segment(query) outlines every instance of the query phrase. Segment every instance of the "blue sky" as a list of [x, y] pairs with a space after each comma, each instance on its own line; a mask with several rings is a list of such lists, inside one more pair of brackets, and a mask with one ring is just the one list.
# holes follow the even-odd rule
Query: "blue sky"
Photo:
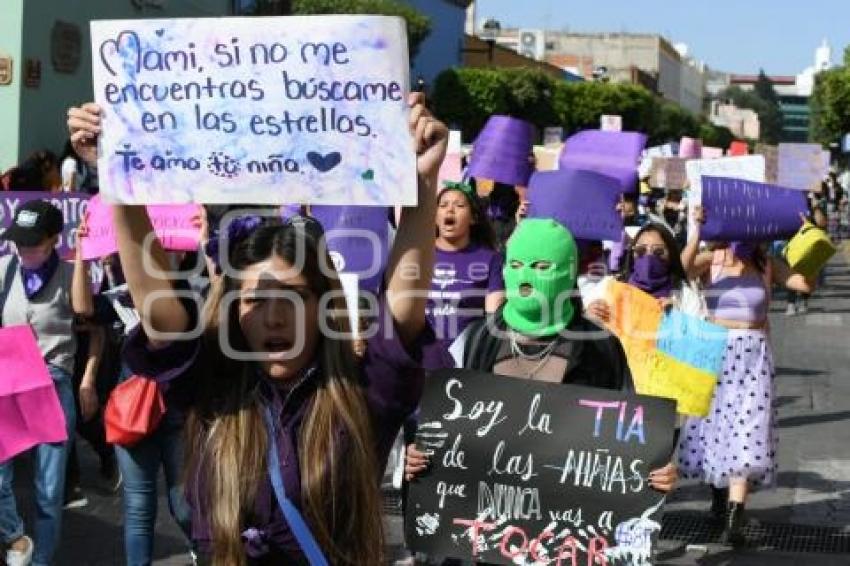
[[505, 27], [531, 27], [582, 32], [605, 31], [653, 32], [662, 34], [675, 42], [687, 43], [693, 56], [704, 61], [713, 68], [736, 73], [754, 73], [763, 67], [768, 74], [796, 74], [814, 63], [814, 50], [825, 37], [833, 47], [833, 61], [840, 64], [845, 46], [850, 44], [850, 0], [534, 0], [477, 0], [477, 20], [493, 16]]

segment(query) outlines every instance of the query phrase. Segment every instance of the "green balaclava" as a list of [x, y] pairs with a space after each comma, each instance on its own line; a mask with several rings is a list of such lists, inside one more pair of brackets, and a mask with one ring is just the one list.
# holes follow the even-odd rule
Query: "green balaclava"
[[[568, 326], [574, 315], [573, 303], [568, 295], [576, 286], [578, 263], [578, 251], [574, 238], [564, 226], [552, 219], [526, 219], [518, 225], [514, 233], [508, 241], [506, 249], [506, 260], [503, 270], [507, 299], [503, 312], [504, 318], [510, 328], [525, 335], [548, 336], [559, 333]], [[532, 293], [524, 297], [520, 293], [520, 287], [527, 284], [532, 288]], [[540, 262], [546, 262], [551, 265], [544, 270], [531, 266]]]

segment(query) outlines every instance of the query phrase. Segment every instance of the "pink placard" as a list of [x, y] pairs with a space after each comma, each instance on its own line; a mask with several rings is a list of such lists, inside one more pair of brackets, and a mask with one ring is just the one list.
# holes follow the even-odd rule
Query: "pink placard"
[[0, 464], [38, 444], [67, 441], [66, 421], [54, 385], [30, 327], [25, 325], [0, 328]]
[[680, 142], [679, 153], [679, 157], [687, 159], [700, 159], [702, 155], [702, 144], [701, 140], [688, 137], [683, 137]]
[[456, 182], [461, 182], [463, 174], [462, 169], [461, 155], [459, 154], [447, 154], [444, 159], [439, 171], [438, 184], [438, 192], [442, 189], [445, 181]]
[[[172, 251], [194, 251], [198, 249], [200, 233], [199, 229], [193, 226], [192, 218], [201, 213], [200, 205], [194, 204], [184, 205], [150, 205], [146, 207], [158, 238], [165, 249]], [[99, 195], [95, 195], [89, 202], [87, 214], [88, 236], [81, 239], [83, 258], [87, 260], [104, 257], [118, 251], [111, 206], [102, 202]]]

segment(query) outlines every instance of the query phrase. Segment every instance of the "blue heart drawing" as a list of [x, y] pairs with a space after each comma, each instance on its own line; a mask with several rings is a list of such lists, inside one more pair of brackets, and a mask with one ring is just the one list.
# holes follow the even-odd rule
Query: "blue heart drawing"
[[164, 29], [162, 28], [155, 31], [155, 32], [157, 36], [162, 37], [164, 33]]
[[321, 172], [328, 172], [339, 164], [341, 160], [341, 154], [338, 152], [332, 152], [325, 155], [324, 156], [316, 152], [307, 152], [307, 158], [311, 165]]

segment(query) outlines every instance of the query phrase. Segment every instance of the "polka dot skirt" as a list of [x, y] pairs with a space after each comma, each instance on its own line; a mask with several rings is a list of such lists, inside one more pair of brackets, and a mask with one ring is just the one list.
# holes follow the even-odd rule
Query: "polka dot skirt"
[[775, 480], [777, 439], [775, 425], [773, 355], [764, 332], [751, 330], [730, 330], [723, 368], [718, 380], [709, 414], [703, 418], [689, 418], [681, 431], [678, 458], [680, 473], [684, 478], [700, 479], [717, 487], [728, 487], [730, 478], [747, 478], [751, 486], [772, 486]]

